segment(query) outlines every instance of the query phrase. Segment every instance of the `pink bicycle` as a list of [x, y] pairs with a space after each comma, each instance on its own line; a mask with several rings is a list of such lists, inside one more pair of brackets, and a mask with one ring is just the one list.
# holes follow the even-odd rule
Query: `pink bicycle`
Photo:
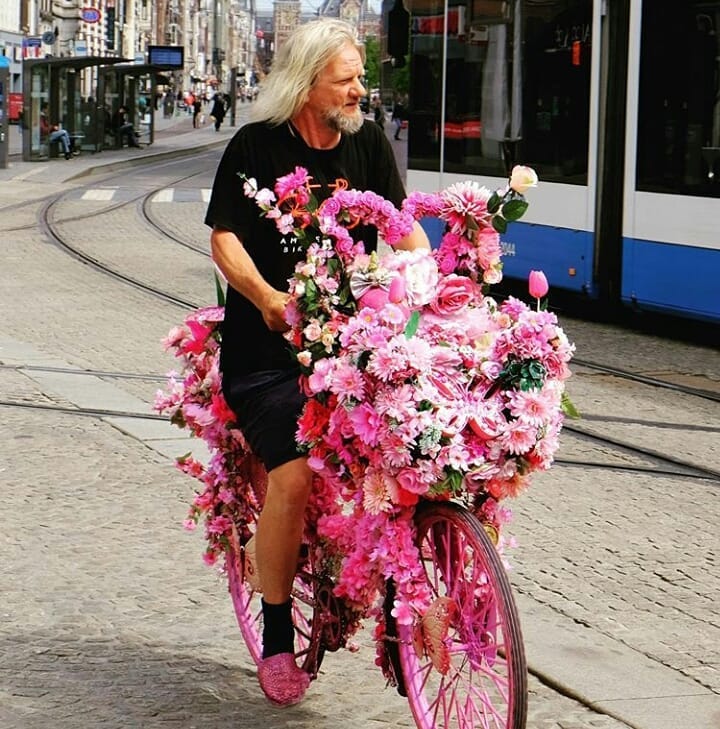
[[[414, 625], [399, 625], [391, 615], [395, 587], [390, 580], [385, 586], [384, 607], [386, 629], [385, 650], [396, 688], [408, 701], [418, 729], [525, 729], [527, 707], [526, 664], [518, 614], [503, 564], [495, 547], [496, 535], [492, 526], [482, 524], [472, 509], [458, 503], [423, 501], [415, 511], [417, 544], [433, 601], [426, 615]], [[297, 663], [315, 680], [326, 651], [335, 651], [346, 645], [349, 626], [358, 618], [333, 592], [334, 585], [321, 543], [303, 545], [293, 589]], [[240, 629], [253, 659], [258, 664], [262, 655], [260, 591], [252, 553], [254, 523], [235, 527], [225, 558], [229, 587]], [[261, 476], [256, 482], [254, 512], [258, 515], [263, 501], [264, 483]]]

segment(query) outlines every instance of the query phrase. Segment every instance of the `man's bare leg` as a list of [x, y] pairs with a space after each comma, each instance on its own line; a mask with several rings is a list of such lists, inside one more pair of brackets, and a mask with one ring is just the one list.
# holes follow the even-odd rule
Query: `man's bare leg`
[[312, 475], [305, 458], [298, 458], [273, 469], [268, 475], [268, 486], [264, 506], [258, 522], [256, 537], [256, 560], [265, 601], [272, 604], [281, 604], [289, 599], [298, 559], [304, 524], [304, 516], [312, 481]]
[[296, 666], [294, 654], [294, 636], [290, 595], [302, 538], [305, 511], [312, 482], [311, 473], [304, 458], [299, 458], [273, 469], [268, 475], [268, 487], [256, 534], [256, 558], [259, 578], [263, 588], [263, 660], [259, 667], [258, 676], [262, 689], [270, 701], [281, 706], [293, 705], [302, 699], [310, 681], [309, 675]]

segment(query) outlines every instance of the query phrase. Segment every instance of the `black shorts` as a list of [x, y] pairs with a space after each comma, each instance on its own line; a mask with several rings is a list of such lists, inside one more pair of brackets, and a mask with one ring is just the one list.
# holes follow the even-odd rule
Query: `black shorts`
[[293, 370], [255, 373], [251, 375], [223, 379], [223, 391], [226, 401], [237, 417], [237, 424], [251, 449], [260, 459], [268, 472], [303, 455], [297, 449], [296, 437], [297, 426], [306, 398], [301, 392], [298, 383], [298, 372]]

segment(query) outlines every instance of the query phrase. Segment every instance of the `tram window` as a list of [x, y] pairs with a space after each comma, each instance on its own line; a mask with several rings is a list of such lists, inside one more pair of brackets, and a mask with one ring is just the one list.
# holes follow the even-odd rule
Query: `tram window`
[[673, 0], [656, 0], [643, 6], [637, 133], [637, 189], [643, 191], [702, 196], [720, 197], [720, 40], [720, 0], [696, 0], [680, 4]]
[[[462, 4], [452, 1], [445, 19], [442, 5], [432, 0], [407, 0], [411, 11], [411, 79], [408, 163], [412, 169], [439, 169], [440, 129], [444, 134], [444, 171], [504, 177], [507, 167], [516, 162], [532, 165], [543, 179], [573, 184], [587, 184], [589, 128], [592, 0], [517, 0], [511, 4], [489, 0], [469, 0]], [[444, 123], [440, 123], [444, 19], [447, 25]]]

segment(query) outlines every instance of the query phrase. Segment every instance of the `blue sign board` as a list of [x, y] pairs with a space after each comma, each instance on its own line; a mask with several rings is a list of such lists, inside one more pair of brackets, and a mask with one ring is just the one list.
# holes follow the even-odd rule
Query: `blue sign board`
[[183, 68], [184, 62], [184, 50], [183, 46], [168, 46], [148, 45], [148, 63], [150, 64], [163, 66], [167, 68]]

